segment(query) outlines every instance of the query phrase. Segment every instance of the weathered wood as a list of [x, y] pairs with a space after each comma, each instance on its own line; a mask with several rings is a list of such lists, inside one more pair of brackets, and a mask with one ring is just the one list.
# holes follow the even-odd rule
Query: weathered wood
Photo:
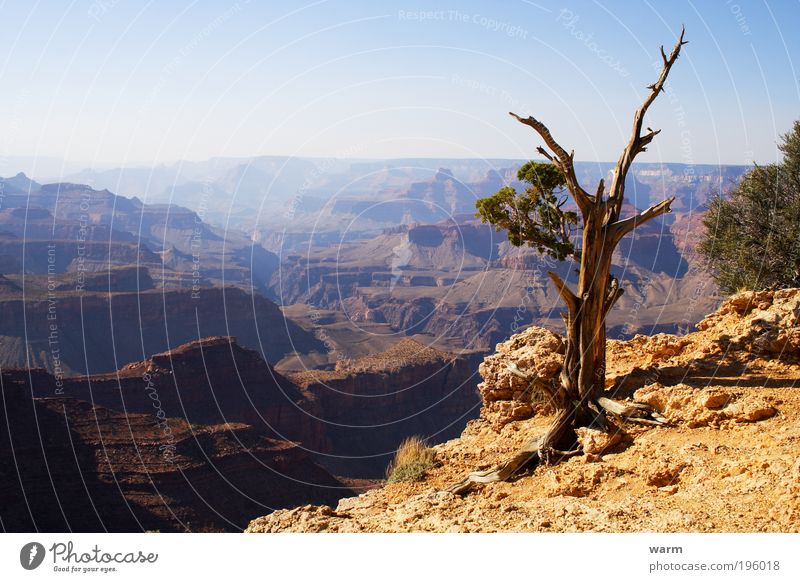
[[533, 128], [542, 138], [554, 155], [550, 155], [541, 147], [537, 148], [539, 152], [559, 167], [565, 176], [568, 188], [581, 212], [585, 214], [592, 203], [590, 196], [579, 184], [574, 168], [573, 153], [568, 154], [556, 141], [547, 127], [540, 121], [531, 116], [524, 118], [512, 112], [508, 113], [520, 122]]
[[652, 219], [667, 213], [671, 212], [671, 205], [676, 198], [672, 197], [660, 202], [642, 211], [637, 214], [622, 220], [617, 221], [610, 225], [608, 239], [615, 247], [622, 238], [637, 227]]
[[667, 423], [667, 419], [657, 411], [651, 407], [640, 403], [626, 403], [617, 401], [604, 397], [599, 397], [596, 402], [606, 411], [623, 419], [648, 424], [662, 425]]
[[552, 281], [562, 299], [565, 303], [572, 314], [577, 313], [579, 306], [579, 299], [568, 287], [564, 281], [554, 272], [548, 271], [547, 275]]
[[568, 309], [563, 316], [566, 328], [564, 361], [560, 375], [560, 389], [550, 392], [558, 410], [557, 418], [545, 434], [529, 443], [508, 461], [490, 470], [472, 473], [450, 489], [455, 492], [467, 492], [474, 484], [506, 480], [534, 461], [549, 464], [558, 454], [574, 454], [571, 450], [564, 453], [562, 443], [569, 431], [582, 426], [606, 427], [605, 414], [611, 414], [632, 422], [659, 425], [667, 422], [664, 417], [644, 405], [617, 402], [604, 396], [606, 363], [606, 316], [624, 291], [610, 272], [613, 252], [622, 238], [641, 224], [670, 211], [671, 197], [631, 217], [620, 220], [627, 174], [636, 156], [645, 150], [660, 131], [648, 128], [642, 133], [645, 114], [663, 89], [670, 71], [686, 42], [683, 29], [669, 56], [661, 47], [663, 65], [657, 81], [649, 86], [650, 92], [635, 113], [631, 135], [616, 165], [608, 195], [604, 200], [605, 184], [601, 179], [594, 196], [590, 196], [579, 184], [574, 169], [574, 152], [568, 153], [553, 137], [549, 129], [540, 121], [530, 116], [526, 118], [510, 113], [517, 121], [534, 129], [550, 151], [542, 147], [536, 148], [542, 155], [560, 168], [565, 177], [566, 184], [582, 215], [583, 221], [579, 276], [576, 292], [571, 291], [562, 279], [553, 272], [547, 273]]
[[662, 91], [670, 71], [680, 54], [681, 47], [689, 42], [684, 40], [685, 30], [683, 27], [680, 36], [668, 57], [661, 47], [663, 65], [660, 74], [656, 82], [649, 86], [650, 91], [642, 104], [635, 113], [631, 136], [616, 165], [608, 199], [614, 202], [615, 213], [614, 219], [618, 218], [618, 213], [621, 208], [624, 195], [625, 181], [627, 174], [634, 159], [653, 139], [660, 131], [649, 130], [643, 137], [641, 133], [645, 115], [648, 109]]
[[544, 434], [530, 440], [507, 461], [491, 469], [471, 473], [462, 480], [447, 488], [446, 490], [458, 495], [468, 493], [476, 484], [485, 484], [507, 480], [520, 472], [523, 468], [530, 467], [532, 463], [550, 464], [555, 457], [571, 456], [582, 451], [563, 451], [556, 449], [554, 445], [560, 442], [564, 433], [568, 427], [571, 414], [568, 410], [562, 410], [548, 430]]
[[628, 404], [612, 400], [605, 397], [601, 397], [597, 399], [597, 403], [607, 411], [618, 416], [630, 416], [630, 417], [639, 415], [642, 412], [637, 408]]
[[538, 457], [539, 445], [542, 437], [540, 436], [529, 441], [509, 460], [491, 469], [471, 473], [462, 480], [446, 489], [452, 493], [459, 495], [467, 493], [477, 484], [486, 484], [495, 482], [506, 481], [534, 459]]

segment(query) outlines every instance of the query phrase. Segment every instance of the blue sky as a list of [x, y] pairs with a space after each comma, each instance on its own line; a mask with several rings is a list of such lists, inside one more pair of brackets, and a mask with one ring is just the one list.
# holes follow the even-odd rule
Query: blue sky
[[614, 161], [628, 136], [632, 115], [657, 73], [658, 45], [670, 47], [684, 22], [690, 43], [671, 74], [671, 91], [654, 104], [647, 124], [663, 131], [640, 161], [736, 164], [776, 160], [776, 141], [800, 115], [800, 39], [793, 28], [800, 19], [800, 1], [551, 2], [380, 1], [258, 2], [135, 2], [123, 0], [77, 0], [73, 2], [0, 2], [0, 27], [4, 41], [0, 59], [0, 156], [55, 156], [92, 165], [154, 163], [219, 156], [288, 155], [331, 157], [440, 157], [531, 158], [538, 142], [530, 129], [515, 123], [506, 113], [533, 114], [549, 125], [557, 139], [583, 161]]

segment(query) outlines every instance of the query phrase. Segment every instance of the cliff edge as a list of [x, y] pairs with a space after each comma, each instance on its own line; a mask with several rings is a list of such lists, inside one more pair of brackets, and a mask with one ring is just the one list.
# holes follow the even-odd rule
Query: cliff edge
[[507, 369], [509, 362], [549, 382], [558, 372], [560, 337], [540, 328], [530, 328], [504, 342], [481, 366], [482, 417], [470, 422], [460, 437], [434, 447], [438, 463], [420, 482], [391, 484], [338, 502], [337, 508], [312, 505], [277, 511], [252, 521], [246, 532], [490, 532], [494, 531], [719, 532], [800, 532], [800, 461], [797, 457], [800, 424], [800, 289], [738, 293], [698, 324], [697, 331], [684, 336], [661, 334], [608, 342], [607, 391], [616, 398], [644, 402], [658, 409], [670, 422], [664, 427], [624, 424], [623, 431], [610, 440], [587, 431], [581, 436], [587, 454], [567, 459], [554, 466], [541, 466], [517, 481], [489, 484], [461, 498], [445, 490], [469, 472], [499, 464], [551, 423], [546, 402], [536, 401]]

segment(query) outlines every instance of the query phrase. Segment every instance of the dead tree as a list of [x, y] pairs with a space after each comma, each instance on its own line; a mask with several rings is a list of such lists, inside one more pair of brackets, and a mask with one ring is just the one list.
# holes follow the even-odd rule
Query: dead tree
[[534, 463], [549, 464], [560, 458], [578, 453], [574, 428], [591, 426], [608, 431], [607, 413], [625, 420], [659, 423], [664, 420], [644, 405], [618, 402], [605, 397], [606, 341], [605, 318], [624, 291], [610, 271], [612, 255], [621, 239], [643, 223], [669, 212], [674, 198], [667, 199], [632, 216], [621, 218], [627, 175], [636, 156], [645, 150], [660, 131], [642, 127], [648, 109], [662, 91], [670, 71], [685, 43], [683, 29], [669, 56], [661, 46], [662, 67], [658, 80], [648, 87], [647, 97], [635, 113], [631, 136], [616, 164], [608, 191], [602, 179], [592, 195], [579, 184], [574, 167], [574, 152], [568, 152], [556, 141], [547, 127], [539, 120], [510, 113], [519, 122], [532, 128], [546, 145], [536, 150], [559, 170], [564, 184], [580, 215], [581, 225], [581, 247], [573, 251], [567, 227], [573, 220], [552, 194], [555, 184], [551, 179], [547, 188], [535, 186], [527, 191], [526, 205], [521, 213], [516, 199], [512, 204], [508, 190], [499, 192], [488, 207], [479, 208], [484, 219], [504, 228], [515, 224], [516, 244], [527, 242], [562, 259], [571, 254], [580, 261], [577, 289], [574, 293], [555, 272], [548, 273], [567, 309], [562, 316], [566, 325], [565, 358], [558, 382], [546, 391], [557, 412], [555, 420], [544, 434], [530, 442], [509, 461], [490, 470], [473, 473], [449, 490], [459, 493], [467, 491], [473, 484], [506, 480]]

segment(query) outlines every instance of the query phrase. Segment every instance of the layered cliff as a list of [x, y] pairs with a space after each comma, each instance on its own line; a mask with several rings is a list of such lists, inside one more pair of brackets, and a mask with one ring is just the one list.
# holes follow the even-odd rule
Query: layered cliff
[[[381, 235], [362, 240], [310, 247], [302, 252], [287, 252], [269, 287], [284, 305], [300, 302], [345, 312], [353, 322], [386, 323], [401, 335], [425, 334], [458, 338], [463, 346], [487, 350], [522, 327], [533, 323], [557, 331], [564, 327], [557, 314], [561, 307], [558, 296], [543, 273], [555, 269], [565, 281], [573, 277], [574, 265], [556, 265], [532, 248], [511, 246], [503, 233], [467, 217], [453, 217], [437, 224], [398, 226], [384, 230]], [[667, 224], [648, 223], [621, 244], [613, 259], [613, 271], [627, 291], [609, 317], [609, 337], [629, 338], [636, 333], [674, 332], [692, 325], [718, 304], [713, 283], [705, 271], [690, 268], [695, 248], [685, 243], [684, 224], [669, 230]], [[636, 210], [628, 204], [623, 211], [632, 215]]]
[[315, 420], [318, 406], [304, 396], [295, 385], [278, 373], [254, 350], [243, 347], [233, 337], [211, 337], [187, 343], [169, 351], [156, 354], [146, 360], [130, 364], [113, 373], [65, 378], [57, 384], [52, 376], [45, 374], [31, 375], [33, 392], [38, 396], [62, 395], [87, 401], [116, 410], [181, 418], [191, 423], [202, 424], [247, 423], [270, 438], [302, 442], [311, 451], [325, 450], [329, 448], [324, 424]]
[[[3, 207], [0, 211], [0, 233], [5, 235], [0, 242], [0, 272], [20, 274], [106, 270], [115, 266], [146, 265], [163, 276], [162, 284], [169, 287], [180, 286], [181, 279], [190, 286], [200, 278], [219, 285], [240, 285], [244, 288], [263, 291], [278, 263], [277, 256], [252, 241], [246, 233], [231, 228], [219, 229], [204, 221], [208, 207], [198, 213], [174, 204], [144, 204], [137, 198], [128, 198], [80, 184], [60, 183], [41, 185], [30, 181], [22, 175], [9, 181], [0, 179], [0, 188], [9, 187], [3, 194]], [[195, 197], [208, 201], [211, 191], [206, 191]], [[14, 185], [29, 182], [23, 190]]]
[[288, 376], [320, 410], [319, 422], [324, 426], [332, 449], [320, 461], [341, 474], [382, 478], [392, 455], [401, 441], [411, 435], [420, 435], [434, 442], [440, 442], [459, 434], [466, 422], [478, 415], [479, 403], [472, 366], [466, 358], [431, 348], [411, 339], [403, 339], [389, 350], [361, 358], [339, 361], [335, 370], [325, 371], [315, 370], [292, 374]]
[[180, 418], [157, 418], [151, 414], [127, 413], [67, 397], [32, 398], [26, 377], [12, 377], [4, 372], [0, 417], [0, 523], [4, 532], [50, 531], [219, 531], [240, 530], [253, 516], [278, 507], [287, 507], [315, 500], [330, 504], [350, 490], [315, 463], [309, 454], [293, 443], [266, 438], [261, 431], [243, 424], [231, 423], [210, 426], [191, 424]]
[[291, 380], [275, 371], [256, 351], [239, 345], [233, 337], [206, 337], [127, 365], [112, 373], [67, 377], [55, 376], [43, 369], [2, 370], [3, 403], [0, 448], [0, 502], [3, 527], [8, 530], [134, 531], [144, 529], [207, 531], [241, 529], [248, 520], [271, 509], [309, 503], [331, 503], [353, 492], [346, 487], [372, 485], [363, 478], [381, 478], [397, 443], [411, 434], [421, 434], [436, 443], [460, 432], [467, 420], [476, 416], [478, 399], [471, 371], [474, 367], [465, 359], [405, 339], [386, 352], [340, 363], [335, 370], [293, 374]]
[[203, 337], [228, 335], [235, 336], [239, 344], [257, 350], [271, 363], [293, 352], [324, 351], [324, 346], [312, 333], [304, 330], [285, 317], [274, 303], [259, 294], [251, 295], [235, 287], [205, 288], [195, 291], [184, 289], [168, 289], [118, 293], [83, 291], [49, 292], [45, 286], [38, 294], [26, 293], [25, 298], [19, 293], [0, 298], [0, 367], [41, 367], [62, 374], [111, 372], [128, 363], [143, 360], [155, 354]]

